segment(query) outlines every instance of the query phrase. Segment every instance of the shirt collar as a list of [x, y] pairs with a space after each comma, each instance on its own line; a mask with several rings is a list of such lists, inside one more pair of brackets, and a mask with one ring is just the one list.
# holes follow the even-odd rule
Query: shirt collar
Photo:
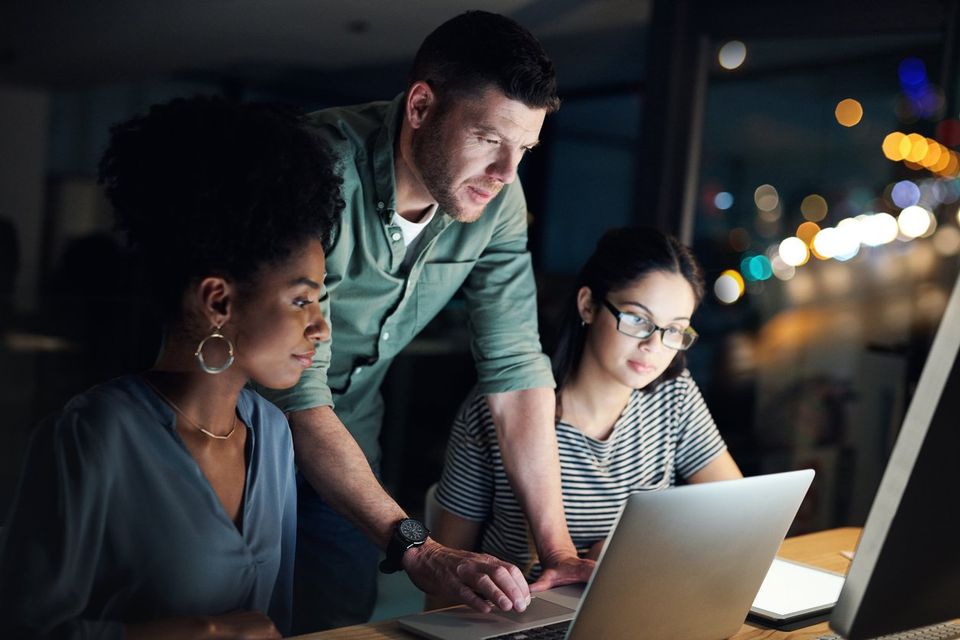
[[373, 159], [378, 203], [383, 202], [384, 206], [379, 209], [380, 216], [385, 224], [389, 224], [396, 209], [396, 190], [394, 160], [395, 143], [399, 134], [402, 120], [402, 106], [405, 93], [401, 93], [388, 104], [384, 122], [376, 139]]

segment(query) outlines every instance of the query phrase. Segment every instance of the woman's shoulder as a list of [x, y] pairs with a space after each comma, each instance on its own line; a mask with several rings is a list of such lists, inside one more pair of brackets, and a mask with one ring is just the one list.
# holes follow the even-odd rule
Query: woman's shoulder
[[76, 415], [100, 423], [111, 423], [120, 421], [131, 413], [142, 414], [145, 410], [149, 410], [148, 390], [141, 377], [134, 375], [125, 375], [94, 386], [75, 396], [64, 406], [60, 416]]
[[150, 404], [145, 385], [139, 376], [129, 375], [119, 377], [92, 387], [70, 399], [60, 411], [44, 420], [39, 427], [40, 431], [48, 430], [55, 441], [77, 447], [108, 446], [134, 427], [143, 435], [148, 431], [144, 428], [145, 418], [162, 422], [162, 414]]

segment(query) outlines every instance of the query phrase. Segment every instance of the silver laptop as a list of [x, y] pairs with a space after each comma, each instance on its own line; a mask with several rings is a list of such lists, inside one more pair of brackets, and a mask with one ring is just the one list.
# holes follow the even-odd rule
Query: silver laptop
[[663, 491], [633, 494], [626, 502], [588, 586], [568, 586], [537, 594], [527, 611], [480, 614], [464, 606], [400, 617], [400, 626], [421, 636], [441, 640], [482, 640], [556, 624], [567, 629], [559, 637], [574, 640], [653, 638], [660, 640], [720, 640], [738, 632], [815, 474], [811, 469], [734, 480], [677, 487]]

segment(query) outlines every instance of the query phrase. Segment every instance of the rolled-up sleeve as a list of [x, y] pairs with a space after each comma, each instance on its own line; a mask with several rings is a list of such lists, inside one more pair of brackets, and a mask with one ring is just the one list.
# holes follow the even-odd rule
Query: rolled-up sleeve
[[476, 364], [479, 392], [485, 394], [555, 386], [548, 357], [542, 353], [537, 324], [537, 298], [530, 254], [527, 250], [526, 204], [519, 184], [506, 190], [494, 234], [464, 284], [463, 291], [467, 305], [472, 338], [471, 347]]

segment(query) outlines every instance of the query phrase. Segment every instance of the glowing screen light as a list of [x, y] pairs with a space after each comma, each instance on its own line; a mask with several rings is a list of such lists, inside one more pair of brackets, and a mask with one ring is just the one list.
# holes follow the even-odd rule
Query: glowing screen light
[[733, 196], [729, 192], [721, 191], [714, 197], [714, 204], [718, 210], [727, 210], [732, 207], [734, 200]]
[[928, 230], [931, 224], [931, 214], [925, 209], [919, 206], [909, 206], [901, 211], [897, 219], [898, 226], [901, 233], [908, 238], [916, 238], [925, 234]]
[[920, 189], [914, 182], [907, 180], [903, 180], [896, 183], [891, 190], [891, 199], [897, 207], [904, 208], [915, 205], [920, 201], [921, 193]]
[[790, 237], [783, 240], [780, 244], [778, 249], [779, 255], [784, 264], [794, 267], [799, 266], [807, 262], [809, 258], [809, 250], [806, 242], [796, 237]]
[[737, 40], [726, 42], [720, 49], [718, 55], [719, 64], [725, 69], [732, 70], [741, 66], [745, 60], [746, 56], [746, 47], [744, 43]]
[[861, 104], [856, 99], [848, 98], [839, 102], [835, 109], [835, 117], [838, 123], [846, 127], [852, 127], [858, 124], [861, 120], [863, 116], [863, 109]]

